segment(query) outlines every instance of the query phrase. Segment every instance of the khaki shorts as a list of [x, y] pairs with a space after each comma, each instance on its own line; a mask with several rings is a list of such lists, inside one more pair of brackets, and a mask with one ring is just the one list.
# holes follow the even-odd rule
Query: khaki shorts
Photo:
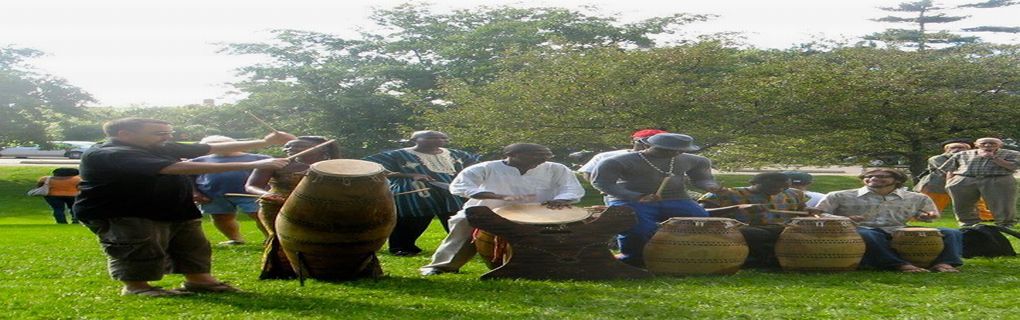
[[173, 222], [161, 221], [131, 217], [104, 219], [92, 219], [81, 222], [98, 236], [101, 245], [108, 258], [109, 273], [114, 279], [124, 281], [151, 281], [160, 280], [165, 273], [191, 274], [196, 273], [210, 273], [211, 249], [202, 229], [200, 219]]

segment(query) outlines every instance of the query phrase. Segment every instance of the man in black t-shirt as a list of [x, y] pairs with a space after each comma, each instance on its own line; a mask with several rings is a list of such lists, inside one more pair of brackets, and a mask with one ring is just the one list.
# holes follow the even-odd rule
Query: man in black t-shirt
[[[241, 163], [215, 163], [181, 162], [181, 158], [192, 158], [206, 154], [249, 150], [275, 144], [282, 144], [296, 137], [282, 132], [274, 132], [260, 140], [211, 144], [180, 144], [171, 142], [173, 131], [170, 123], [154, 119], [126, 118], [107, 122], [103, 128], [109, 140], [88, 150], [83, 154], [80, 167], [82, 180], [74, 208], [81, 222], [97, 235], [108, 258], [110, 275], [124, 284], [122, 295], [163, 296], [185, 294], [191, 292], [233, 292], [237, 289], [216, 279], [210, 272], [211, 248], [201, 228], [201, 215], [192, 200], [192, 184], [187, 176], [199, 174], [252, 169], [280, 169], [288, 163], [288, 159], [270, 159]], [[165, 273], [183, 273], [186, 280], [180, 290], [168, 290], [152, 286], [147, 282], [161, 279]]]

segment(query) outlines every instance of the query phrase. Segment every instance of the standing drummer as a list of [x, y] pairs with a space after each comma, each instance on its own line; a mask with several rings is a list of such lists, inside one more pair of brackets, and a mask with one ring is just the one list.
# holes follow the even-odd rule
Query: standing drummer
[[623, 149], [610, 151], [599, 153], [594, 156], [577, 170], [577, 171], [581, 173], [586, 180], [591, 181], [591, 175], [597, 165], [602, 161], [613, 156], [641, 151], [648, 147], [642, 140], [656, 134], [667, 133], [666, 131], [655, 129], [644, 129], [633, 132], [631, 136], [631, 143], [632, 147], [628, 149]]
[[[940, 218], [933, 202], [930, 198], [922, 194], [901, 189], [908, 176], [896, 169], [888, 168], [873, 168], [859, 175], [865, 185], [861, 188], [831, 192], [824, 197], [817, 207], [818, 210], [840, 216], [845, 216], [858, 223], [857, 230], [865, 242], [866, 250], [860, 265], [911, 273], [918, 272], [928, 272], [929, 270], [915, 266], [904, 259], [891, 247], [892, 234], [895, 230], [906, 227], [906, 223], [912, 218], [924, 221]], [[929, 271], [942, 272], [960, 272], [956, 267], [962, 266], [962, 234], [958, 229], [940, 228], [943, 238], [944, 248]]]
[[[264, 147], [273, 144], [282, 144], [295, 138], [288, 133], [275, 132], [260, 140], [211, 144], [184, 144], [169, 142], [173, 137], [173, 128], [168, 122], [154, 119], [126, 118], [108, 122], [102, 127], [109, 140], [86, 151], [81, 160], [81, 190], [74, 207], [82, 223], [97, 235], [107, 256], [110, 275], [123, 283], [122, 295], [163, 296], [177, 295], [189, 292], [234, 292], [239, 290], [211, 276], [211, 249], [201, 227], [201, 214], [193, 202], [190, 175], [262, 168], [281, 168], [290, 161], [283, 159], [267, 159], [250, 162], [222, 163], [181, 162], [181, 158], [192, 158], [212, 153], [227, 153]], [[159, 280], [168, 272], [184, 274], [185, 282], [180, 290], [167, 290], [149, 285], [149, 281]]]
[[[384, 168], [392, 173], [388, 175], [391, 191], [396, 195], [394, 200], [397, 208], [397, 222], [388, 240], [389, 252], [397, 256], [415, 256], [423, 250], [416, 245], [417, 240], [432, 222], [433, 217], [437, 217], [445, 230], [449, 232], [448, 219], [460, 209], [466, 199], [453, 195], [446, 187], [459, 171], [479, 161], [479, 156], [461, 150], [444, 148], [450, 140], [447, 134], [437, 131], [417, 131], [412, 134], [409, 140], [416, 144], [412, 147], [383, 152], [363, 159], [381, 164]], [[426, 192], [410, 192], [426, 188]]]
[[749, 180], [751, 186], [730, 188], [723, 194], [708, 193], [697, 200], [712, 216], [729, 217], [748, 224], [739, 229], [746, 241], [749, 249], [748, 258], [743, 267], [762, 268], [771, 268], [780, 267], [775, 255], [775, 244], [785, 228], [783, 224], [789, 220], [789, 216], [771, 213], [767, 210], [806, 211], [807, 196], [801, 191], [791, 187], [791, 180], [785, 173], [775, 172], [759, 173]]
[[717, 193], [725, 190], [715, 181], [711, 171], [711, 161], [705, 157], [684, 153], [699, 150], [690, 136], [672, 133], [660, 133], [641, 141], [651, 147], [641, 151], [614, 156], [603, 161], [597, 166], [592, 175], [592, 182], [595, 187], [606, 194], [609, 206], [626, 206], [632, 208], [639, 220], [632, 228], [618, 235], [618, 242], [621, 253], [618, 257], [624, 262], [639, 267], [644, 267], [643, 253], [644, 246], [656, 231], [659, 223], [673, 217], [708, 217], [708, 212], [688, 196], [684, 182], [689, 177], [693, 185], [704, 190]]
[[[575, 174], [565, 165], [548, 161], [553, 155], [549, 148], [538, 144], [519, 143], [506, 146], [503, 150], [506, 159], [478, 163], [465, 169], [455, 177], [450, 186], [450, 193], [469, 198], [464, 207], [484, 206], [494, 209], [509, 205], [521, 203], [541, 203], [552, 209], [567, 208], [582, 198], [585, 192]], [[464, 208], [450, 218], [450, 231], [433, 256], [430, 264], [420, 268], [422, 275], [435, 275], [443, 273], [456, 272], [475, 255], [475, 247], [471, 244], [473, 228], [468, 222]]]

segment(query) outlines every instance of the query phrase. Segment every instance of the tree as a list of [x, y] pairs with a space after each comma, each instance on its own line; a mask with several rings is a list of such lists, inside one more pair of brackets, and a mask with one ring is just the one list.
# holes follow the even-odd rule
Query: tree
[[407, 4], [388, 10], [377, 10], [372, 17], [382, 31], [363, 33], [359, 39], [347, 39], [325, 34], [290, 30], [276, 31], [276, 43], [233, 44], [224, 49], [231, 54], [252, 54], [268, 56], [272, 62], [242, 68], [240, 72], [249, 79], [236, 85], [251, 95], [238, 105], [258, 111], [290, 131], [338, 136], [349, 153], [359, 155], [394, 146], [402, 133], [422, 128], [413, 117], [437, 108], [445, 108], [451, 101], [440, 88], [441, 83], [463, 83], [479, 86], [492, 81], [498, 72], [525, 68], [525, 62], [516, 63], [514, 57], [530, 54], [548, 56], [606, 48], [645, 48], [653, 46], [652, 35], [674, 32], [677, 26], [704, 19], [708, 16], [678, 14], [627, 24], [618, 23], [615, 18], [592, 15], [560, 8], [536, 8], [484, 7], [445, 14], [433, 13], [425, 6]]
[[31, 142], [45, 144], [48, 139], [47, 123], [63, 117], [82, 115], [84, 104], [95, 101], [88, 93], [60, 78], [36, 72], [25, 60], [39, 56], [43, 53], [35, 49], [9, 47], [0, 47], [0, 144]]
[[[1020, 4], [1018, 1], [1002, 0], [989, 0], [985, 2], [973, 3], [961, 5], [957, 8], [971, 8], [984, 9], [1005, 7]], [[994, 26], [977, 26], [975, 27], [965, 28], [962, 30], [969, 32], [983, 32], [1006, 33], [1020, 33], [1020, 27]]]
[[944, 13], [946, 8], [938, 6], [930, 0], [919, 0], [921, 1], [900, 3], [897, 7], [879, 7], [883, 11], [911, 13], [912, 16], [905, 17], [892, 15], [871, 20], [880, 22], [901, 23], [908, 23], [916, 25], [916, 29], [891, 28], [884, 31], [865, 36], [863, 39], [881, 41], [895, 45], [903, 45], [916, 48], [919, 52], [927, 49], [933, 44], [941, 44], [956, 45], [974, 42], [980, 40], [976, 37], [970, 36], [961, 36], [944, 30], [935, 32], [929, 30], [929, 24], [939, 24], [955, 22], [968, 18], [968, 16], [950, 16]]

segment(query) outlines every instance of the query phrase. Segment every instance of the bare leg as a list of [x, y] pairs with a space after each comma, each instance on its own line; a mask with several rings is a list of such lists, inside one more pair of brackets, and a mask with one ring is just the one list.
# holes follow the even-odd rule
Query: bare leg
[[211, 214], [214, 225], [220, 232], [230, 240], [243, 242], [244, 240], [239, 231], [239, 225], [236, 219], [236, 213], [225, 213], [223, 214]]

